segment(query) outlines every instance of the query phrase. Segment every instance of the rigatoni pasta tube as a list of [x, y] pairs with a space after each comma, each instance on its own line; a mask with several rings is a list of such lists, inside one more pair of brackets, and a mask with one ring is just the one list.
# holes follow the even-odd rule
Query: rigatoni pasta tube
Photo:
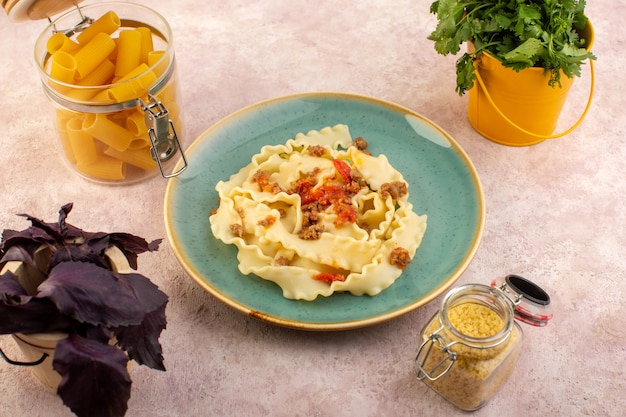
[[107, 155], [120, 160], [128, 163], [139, 168], [146, 170], [152, 170], [157, 167], [157, 163], [152, 159], [150, 150], [149, 148], [137, 149], [132, 150], [130, 149], [123, 152], [119, 152], [112, 148], [108, 148], [103, 152]]
[[84, 78], [92, 72], [97, 67], [108, 58], [111, 53], [115, 50], [115, 43], [109, 35], [105, 33], [98, 33], [92, 40], [77, 51], [74, 56], [77, 62], [76, 79], [79, 80]]
[[87, 132], [99, 140], [105, 143], [115, 149], [121, 152], [125, 151], [129, 146], [133, 138], [133, 134], [123, 127], [108, 119], [105, 115], [97, 114], [86, 114], [82, 127]]
[[[86, 77], [74, 84], [80, 88], [72, 89], [66, 92], [65, 95], [77, 101], [86, 101], [90, 100], [99, 101], [105, 101], [103, 100], [95, 100], [96, 95], [105, 89], [95, 87], [105, 85], [110, 80], [114, 73], [115, 65], [108, 59], [106, 59]], [[108, 100], [108, 95], [103, 96]]]
[[82, 128], [83, 118], [81, 117], [74, 117], [68, 121], [66, 126], [68, 139], [73, 153], [74, 158], [77, 164], [82, 166], [94, 163], [98, 158], [98, 152], [93, 137]]
[[154, 47], [152, 35], [152, 31], [146, 27], [139, 27], [134, 29], [141, 34], [141, 53], [140, 62], [148, 63], [148, 55], [153, 51]]
[[97, 93], [91, 100], [92, 102], [102, 104], [109, 104], [114, 102], [114, 100], [110, 98], [109, 94], [108, 93], [108, 89], [104, 89]]
[[79, 171], [88, 176], [104, 180], [122, 180], [126, 178], [126, 167], [124, 162], [117, 159], [106, 156], [100, 156], [96, 161], [90, 164], [84, 165], [77, 164], [76, 167]]
[[130, 145], [128, 149], [133, 151], [138, 150], [144, 150], [145, 152], [149, 152], [151, 147], [151, 143], [150, 139], [146, 136], [142, 137], [140, 137], [134, 138]]
[[58, 51], [52, 54], [51, 60], [50, 75], [57, 81], [70, 84], [74, 83], [74, 79], [77, 68], [77, 63], [75, 57], [69, 53], [64, 51]]
[[141, 33], [135, 30], [121, 30], [118, 36], [117, 53], [117, 58], [115, 70], [115, 76], [119, 77], [123, 77], [136, 68], [141, 64], [142, 41], [142, 37]]
[[[125, 121], [126, 126], [128, 130], [132, 132], [135, 137], [145, 137], [147, 141], [147, 135], [148, 131], [146, 123], [145, 116], [144, 112], [139, 110], [133, 110], [128, 116]], [[150, 144], [149, 140], [147, 144]]]
[[108, 90], [109, 97], [119, 102], [145, 96], [157, 80], [159, 78], [149, 68], [146, 64], [141, 64], [136, 68], [120, 80]]
[[114, 11], [110, 11], [96, 20], [88, 27], [80, 33], [77, 37], [78, 42], [83, 45], [87, 43], [100, 33], [105, 33], [109, 35], [113, 34], [122, 25], [118, 15]]
[[155, 73], [159, 76], [163, 75], [167, 69], [169, 65], [169, 59], [162, 59], [165, 55], [165, 51], [160, 50], [158, 51], [153, 51], [148, 54], [148, 58], [147, 63], [149, 67], [154, 68]]
[[63, 151], [67, 159], [70, 163], [75, 164], [76, 161], [69, 140], [66, 124], [69, 119], [68, 116], [69, 112], [58, 110], [56, 113], [56, 125]]
[[105, 59], [91, 73], [82, 79], [76, 82], [76, 85], [81, 86], [98, 86], [105, 85], [113, 77], [115, 69], [115, 64], [109, 59]]
[[72, 40], [66, 35], [60, 32], [56, 32], [49, 38], [46, 44], [46, 48], [49, 54], [53, 54], [58, 51], [72, 52], [78, 49], [80, 45]]

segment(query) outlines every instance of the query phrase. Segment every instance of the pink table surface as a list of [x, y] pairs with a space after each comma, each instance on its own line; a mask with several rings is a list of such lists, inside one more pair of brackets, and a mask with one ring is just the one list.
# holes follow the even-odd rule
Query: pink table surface
[[[367, 2], [282, 0], [273, 1], [155, 0], [143, 2], [166, 16], [174, 32], [185, 121], [184, 146], [188, 145], [209, 126], [238, 109], [269, 98], [310, 91], [335, 91], [366, 95], [401, 104], [429, 118], [450, 133], [468, 153], [482, 180], [488, 212], [481, 247], [457, 285], [487, 281], [511, 272], [533, 279], [551, 293], [556, 314], [547, 328], [525, 328], [524, 349], [512, 377], [494, 399], [474, 416], [622, 416], [626, 405], [626, 220], [625, 139], [626, 31], [623, 20], [626, 4], [618, 0], [588, 1], [587, 13], [595, 25], [596, 87], [593, 105], [584, 123], [570, 135], [529, 147], [513, 148], [492, 143], [475, 132], [466, 118], [467, 98], [455, 94], [454, 57], [438, 56], [426, 38], [435, 25], [427, 1], [373, 0]], [[172, 299], [167, 310], [168, 326], [161, 338], [168, 370], [164, 373], [137, 366], [132, 371], [133, 386], [127, 416], [445, 416], [464, 415], [416, 380], [413, 366], [419, 330], [440, 304], [441, 299], [387, 323], [352, 331], [311, 333], [276, 327], [236, 312], [200, 289], [185, 273], [165, 240], [159, 252], [140, 258], [140, 271], [154, 280]], [[85, 181], [65, 167], [32, 57], [33, 44], [46, 22], [12, 23], [0, 12], [0, 127], [1, 228], [22, 229], [27, 223], [15, 214], [26, 212], [52, 221], [62, 203], [76, 203], [69, 222], [92, 230], [125, 231], [153, 239], [166, 236], [162, 205], [167, 180], [157, 177], [135, 185], [111, 188]], [[27, 370], [0, 362], [0, 416], [72, 416], [57, 397], [45, 391]], [[589, 92], [589, 66], [574, 86], [558, 128], [563, 129], [575, 121]], [[10, 337], [0, 335], [0, 345], [6, 352], [18, 354]]]

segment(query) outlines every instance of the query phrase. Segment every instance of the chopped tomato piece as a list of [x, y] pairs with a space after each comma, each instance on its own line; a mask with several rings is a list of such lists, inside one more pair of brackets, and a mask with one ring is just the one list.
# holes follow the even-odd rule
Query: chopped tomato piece
[[355, 223], [357, 220], [357, 212], [353, 205], [349, 203], [341, 202], [335, 202], [334, 207], [334, 212], [338, 215], [334, 223], [336, 226], [340, 226], [345, 223]]
[[333, 158], [333, 163], [336, 169], [346, 183], [350, 183], [352, 181], [351, 178], [351, 169], [350, 165], [346, 162], [342, 160], [336, 159]]
[[322, 205], [329, 205], [338, 200], [343, 200], [347, 198], [345, 187], [338, 185], [331, 184], [327, 184], [319, 187], [315, 189], [311, 192], [315, 199], [319, 201]]
[[325, 282], [329, 284], [332, 284], [332, 282], [337, 281], [341, 281], [341, 282], [345, 281], [346, 277], [344, 275], [336, 273], [321, 273], [314, 276], [314, 279]]

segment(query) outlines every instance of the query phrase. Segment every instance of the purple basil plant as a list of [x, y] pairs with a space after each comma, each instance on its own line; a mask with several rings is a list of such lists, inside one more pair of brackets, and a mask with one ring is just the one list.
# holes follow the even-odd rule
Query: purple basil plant
[[[137, 254], [157, 250], [161, 239], [149, 243], [142, 238], [126, 233], [86, 232], [65, 222], [73, 206], [72, 202], [61, 207], [57, 223], [46, 223], [29, 215], [20, 215], [30, 220], [31, 226], [22, 231], [4, 230], [0, 242], [0, 270], [8, 261], [18, 261], [43, 277], [35, 291], [27, 292], [19, 282], [16, 275], [8, 270], [0, 275], [0, 334], [62, 332], [68, 336], [58, 342], [53, 357], [53, 367], [62, 377], [57, 393], [66, 405], [79, 417], [125, 416], [132, 382], [127, 367], [129, 359], [158, 370], [165, 370], [159, 336], [166, 326], [165, 308], [169, 297], [140, 273], [116, 273], [104, 251], [114, 246], [122, 252], [133, 270], [137, 270]], [[42, 247], [47, 263], [40, 262]]]

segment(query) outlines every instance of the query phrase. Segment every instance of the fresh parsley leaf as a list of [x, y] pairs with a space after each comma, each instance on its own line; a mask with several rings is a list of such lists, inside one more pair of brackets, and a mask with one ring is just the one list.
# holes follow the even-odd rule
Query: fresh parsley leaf
[[505, 60], [511, 63], [518, 63], [530, 66], [534, 65], [535, 59], [541, 52], [544, 47], [542, 41], [534, 38], [530, 38], [520, 45], [502, 56]]
[[549, 85], [554, 86], [560, 85], [560, 77], [563, 72], [567, 77], [580, 76], [581, 67], [587, 59], [597, 59], [593, 54], [585, 49], [587, 40], [580, 38], [579, 33], [586, 27], [587, 19], [584, 13], [586, 0], [436, 0], [431, 4], [430, 11], [437, 16], [437, 26], [427, 38], [433, 41], [437, 52], [443, 55], [459, 53], [464, 42], [472, 42], [475, 49], [472, 53], [464, 53], [456, 63], [457, 84], [456, 91], [461, 95], [472, 87], [475, 79], [474, 61], [483, 53], [489, 53], [504, 65], [517, 71], [532, 67], [543, 67], [549, 75]]

